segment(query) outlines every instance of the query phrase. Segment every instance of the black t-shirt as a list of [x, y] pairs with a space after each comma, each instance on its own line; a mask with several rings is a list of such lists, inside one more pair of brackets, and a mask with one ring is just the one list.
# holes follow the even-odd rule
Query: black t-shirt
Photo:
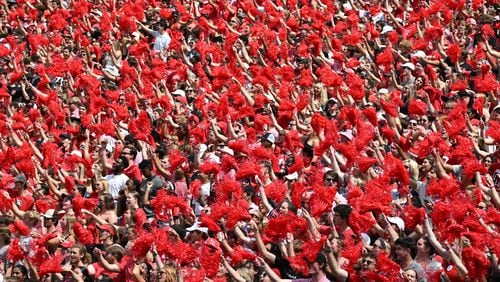
[[275, 259], [274, 266], [280, 271], [281, 277], [281, 278], [286, 279], [296, 279], [299, 277], [298, 276], [294, 271], [291, 266], [289, 261], [285, 258], [280, 257], [276, 257]]

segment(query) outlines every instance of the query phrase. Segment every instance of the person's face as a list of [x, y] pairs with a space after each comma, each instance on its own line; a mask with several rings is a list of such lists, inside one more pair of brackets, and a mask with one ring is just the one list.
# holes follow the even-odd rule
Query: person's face
[[126, 200], [127, 207], [128, 206], [132, 205], [133, 206], [137, 205], [137, 200], [134, 196], [130, 195], [127, 195]]
[[376, 260], [375, 262], [374, 258], [368, 257], [362, 259], [362, 270], [365, 271], [371, 271], [375, 270], [376, 266]]
[[425, 170], [430, 170], [432, 167], [432, 165], [428, 159], [424, 159], [422, 163], [422, 168]]
[[429, 123], [428, 117], [424, 116], [422, 116], [418, 121], [418, 123], [422, 126], [426, 128], [428, 127]]
[[147, 178], [149, 178], [152, 174], [152, 170], [149, 168], [143, 168], [145, 169], [141, 169], [142, 174]]
[[72, 248], [70, 251], [70, 259], [71, 263], [75, 264], [79, 262], [80, 262], [81, 257], [80, 250], [77, 248]]
[[333, 221], [335, 225], [341, 225], [343, 222], [342, 218], [339, 215], [335, 213], [333, 213]]
[[12, 273], [12, 277], [16, 278], [18, 282], [19, 281], [23, 281], [24, 278], [22, 273], [20, 269], [16, 267], [14, 269], [13, 267]]
[[109, 231], [105, 230], [100, 230], [100, 239], [103, 240], [108, 240], [106, 239], [110, 238], [110, 235]]
[[411, 119], [408, 124], [408, 129], [413, 130], [417, 125], [418, 124], [416, 120], [412, 119]]
[[490, 157], [486, 157], [484, 160], [484, 164], [486, 168], [487, 166], [487, 168], [491, 165], [492, 161], [492, 160]]
[[335, 176], [330, 175], [326, 175], [324, 181], [324, 186], [329, 187], [330, 187], [334, 186], [336, 181], [334, 177]]
[[314, 262], [312, 263], [308, 263], [309, 269], [309, 274], [312, 275], [318, 274], [321, 270], [321, 268], [318, 262]]
[[396, 245], [395, 250], [396, 257], [397, 261], [401, 262], [405, 260], [410, 254], [408, 249], [403, 247], [399, 245]]
[[132, 160], [132, 156], [133, 157], [129, 148], [124, 148], [121, 153], [121, 155], [126, 157], [127, 159]]
[[406, 271], [405, 272], [405, 281], [412, 282], [416, 282], [417, 280], [417, 275], [415, 271], [411, 269], [410, 269]]
[[49, 218], [45, 217], [44, 220], [44, 227], [48, 228], [53, 226], [54, 224], [54, 222], [52, 218]]
[[378, 240], [376, 241], [375, 242], [373, 246], [373, 251], [376, 253], [378, 253], [382, 251], [386, 251], [385, 250], [382, 246], [381, 242]]
[[63, 207], [62, 205], [63, 210], [67, 211], [71, 209], [72, 208], [72, 204], [70, 200], [65, 200], [63, 203]]
[[425, 244], [425, 239], [422, 238], [417, 241], [417, 248], [418, 252], [423, 253], [428, 253], [428, 249], [426, 245]]
[[289, 211], [289, 204], [287, 202], [283, 202], [280, 206], [279, 209], [279, 213], [282, 214], [287, 214]]
[[122, 160], [121, 159], [117, 159], [114, 164], [113, 168], [115, 172], [120, 171], [124, 169], [124, 164]]

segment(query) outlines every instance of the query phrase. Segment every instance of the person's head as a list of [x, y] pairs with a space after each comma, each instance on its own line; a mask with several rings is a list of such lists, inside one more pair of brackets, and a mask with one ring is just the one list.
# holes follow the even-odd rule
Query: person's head
[[410, 282], [414, 282], [418, 281], [418, 276], [417, 272], [413, 269], [409, 269], [404, 272], [403, 276], [405, 280], [404, 281]]
[[489, 119], [493, 120], [500, 121], [500, 102], [494, 109], [491, 115], [491, 118]]
[[109, 185], [107, 181], [103, 179], [99, 181], [96, 181], [93, 186], [94, 191], [99, 193], [100, 194], [104, 193], [108, 193], [109, 189]]
[[28, 271], [26, 267], [20, 264], [17, 265], [12, 268], [12, 277], [16, 278], [16, 282], [17, 281], [21, 282], [28, 278]]
[[138, 192], [129, 192], [126, 197], [126, 203], [128, 207], [134, 207], [138, 205], [140, 196]]
[[337, 225], [343, 225], [347, 224], [348, 221], [351, 213], [352, 211], [352, 207], [348, 205], [344, 204], [340, 204], [334, 207], [334, 224]]
[[49, 209], [43, 214], [44, 222], [44, 227], [48, 228], [52, 227], [56, 225], [58, 221], [57, 215], [54, 209]]
[[38, 212], [34, 211], [27, 211], [25, 215], [26, 222], [29, 228], [30, 227], [34, 227], [38, 225], [40, 221], [40, 215]]
[[421, 237], [417, 242], [417, 252], [418, 254], [422, 254], [428, 257], [432, 256], [434, 253], [434, 249], [430, 243], [428, 238], [426, 237]]
[[77, 265], [84, 261], [85, 256], [86, 254], [86, 250], [84, 246], [82, 245], [74, 245], [70, 250], [70, 263], [73, 265]]
[[376, 268], [377, 258], [377, 254], [374, 252], [369, 252], [364, 255], [361, 261], [361, 270], [364, 271], [374, 271]]
[[127, 146], [123, 148], [121, 152], [121, 156], [122, 156], [126, 157], [129, 161], [129, 166], [135, 159], [137, 155], [137, 150], [132, 146]]
[[427, 172], [431, 170], [434, 166], [434, 158], [429, 156], [430, 157], [426, 157], [422, 162], [422, 165], [420, 166], [422, 170], [422, 171]]
[[99, 199], [100, 201], [100, 205], [102, 205], [102, 208], [107, 211], [111, 211], [115, 209], [115, 204], [114, 199], [112, 195], [108, 193], [105, 193], [101, 195]]
[[292, 202], [287, 199], [286, 199], [282, 201], [279, 207], [279, 213], [282, 214], [287, 214], [290, 212], [296, 213], [296, 208], [293, 204]]
[[106, 249], [107, 254], [105, 257], [105, 258], [109, 263], [113, 263], [120, 262], [124, 255], [125, 251], [125, 249], [121, 246], [117, 244], [113, 244]]
[[338, 181], [338, 174], [336, 173], [332, 170], [329, 171], [325, 173], [323, 179], [325, 188], [326, 187], [331, 187], [336, 185]]
[[378, 239], [374, 241], [373, 246], [373, 247], [372, 251], [376, 254], [378, 254], [380, 252], [387, 252], [388, 250], [388, 246], [389, 246], [387, 242], [383, 239], [382, 238], [378, 238]]
[[104, 225], [98, 225], [99, 235], [101, 242], [112, 241], [115, 234], [115, 231], [112, 226], [108, 224], [104, 224]]
[[143, 175], [147, 178], [153, 176], [153, 164], [151, 160], [146, 160], [148, 159], [144, 160], [139, 164], [139, 167]]
[[167, 30], [168, 26], [168, 22], [167, 21], [162, 19], [163, 20], [160, 20], [157, 26], [158, 31], [162, 32], [166, 30]]
[[21, 191], [25, 189], [27, 185], [27, 179], [24, 173], [20, 173], [15, 177], [14, 178], [15, 184], [15, 188], [17, 191]]
[[417, 245], [414, 239], [413, 239], [409, 237], [399, 237], [395, 242], [395, 250], [396, 260], [401, 263], [414, 258], [417, 252]]
[[167, 265], [162, 269], [160, 269], [157, 273], [159, 282], [176, 282], [177, 280], [177, 271], [173, 266]]
[[127, 168], [129, 165], [129, 161], [123, 156], [119, 156], [115, 161], [113, 168], [114, 173], [117, 174], [121, 174], [125, 168]]
[[485, 156], [482, 160], [482, 162], [486, 168], [489, 168], [493, 162], [494, 160], [493, 161], [493, 157], [492, 155], [489, 155]]
[[316, 257], [315, 261], [309, 262], [308, 261], [309, 270], [309, 274], [313, 276], [323, 272], [324, 274], [327, 263], [327, 259], [324, 253], [319, 252]]

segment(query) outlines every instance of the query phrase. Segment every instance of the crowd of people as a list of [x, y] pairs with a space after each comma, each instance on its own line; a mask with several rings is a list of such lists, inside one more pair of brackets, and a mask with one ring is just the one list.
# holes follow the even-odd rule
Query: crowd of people
[[130, 0], [3, 0], [0, 18], [0, 281], [386, 281], [499, 281], [500, 172], [498, 143], [500, 139], [499, 66], [500, 51], [499, 0], [456, 0], [434, 1], [374, 0], [305, 1], [289, 0], [174, 0], [152, 1]]

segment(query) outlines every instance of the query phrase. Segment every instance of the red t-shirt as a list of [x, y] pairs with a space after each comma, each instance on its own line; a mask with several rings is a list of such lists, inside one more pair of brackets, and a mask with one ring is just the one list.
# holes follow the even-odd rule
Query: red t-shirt
[[15, 202], [19, 208], [19, 209], [23, 211], [27, 211], [32, 209], [35, 201], [31, 194], [27, 194], [23, 196], [17, 196], [15, 200]]
[[124, 174], [128, 176], [130, 178], [137, 179], [135, 180], [141, 181], [142, 177], [141, 171], [140, 170], [137, 165], [138, 164], [133, 164], [124, 170]]

